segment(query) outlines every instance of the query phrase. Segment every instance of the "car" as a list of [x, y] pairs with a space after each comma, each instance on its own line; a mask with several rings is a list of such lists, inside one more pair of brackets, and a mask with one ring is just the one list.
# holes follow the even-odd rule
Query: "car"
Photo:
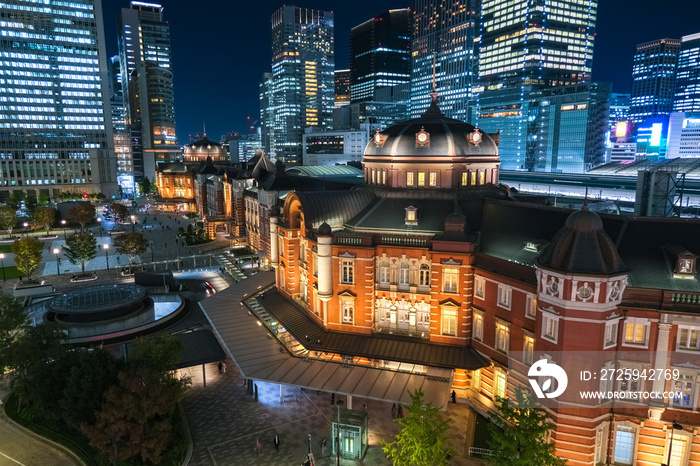
[[203, 285], [207, 294], [212, 294], [216, 293], [216, 291], [214, 287], [208, 282], [204, 282]]

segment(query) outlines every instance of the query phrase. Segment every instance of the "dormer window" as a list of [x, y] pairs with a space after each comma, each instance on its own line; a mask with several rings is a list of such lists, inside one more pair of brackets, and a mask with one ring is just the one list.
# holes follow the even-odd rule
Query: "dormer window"
[[695, 263], [694, 259], [688, 258], [679, 258], [677, 269], [678, 273], [687, 274], [693, 274], [695, 269]]
[[673, 278], [690, 279], [695, 278], [697, 271], [697, 256], [681, 246], [674, 244], [668, 244], [664, 246], [666, 250], [670, 255], [671, 263], [675, 262], [673, 272]]
[[405, 209], [405, 224], [408, 225], [417, 225], [417, 208], [412, 206], [410, 206]]
[[547, 244], [548, 244], [546, 240], [539, 239], [535, 239], [535, 240], [526, 241], [525, 244], [524, 248], [526, 251], [537, 252], [541, 252]]

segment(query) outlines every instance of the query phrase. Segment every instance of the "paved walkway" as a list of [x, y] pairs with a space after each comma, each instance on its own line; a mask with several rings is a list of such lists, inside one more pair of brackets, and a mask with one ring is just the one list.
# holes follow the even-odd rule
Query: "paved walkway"
[[[3, 408], [0, 404], [0, 465], [15, 466], [82, 466], [83, 463], [61, 448], [30, 433], [6, 417]], [[3, 378], [0, 382], [0, 400], [4, 400], [9, 394], [8, 380]]]

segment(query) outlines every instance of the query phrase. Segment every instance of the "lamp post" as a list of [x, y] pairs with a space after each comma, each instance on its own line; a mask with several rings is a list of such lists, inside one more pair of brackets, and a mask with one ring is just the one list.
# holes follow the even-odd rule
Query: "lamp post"
[[64, 240], [67, 240], [66, 227], [66, 220], [61, 220], [61, 224], [63, 229], [64, 235]]
[[0, 260], [2, 265], [3, 277], [3, 281], [6, 281], [5, 271], [4, 262], [5, 255], [4, 253], [0, 253]]
[[52, 251], [53, 253], [56, 257], [57, 275], [60, 275], [60, 263], [61, 259], [59, 255], [61, 251], [60, 250], [59, 248], [54, 248]]
[[100, 235], [101, 237], [103, 233], [102, 224], [102, 218], [98, 216], [97, 221], [99, 225], [100, 231]]
[[106, 243], [102, 245], [105, 252], [106, 260], [106, 269], [109, 270], [109, 261], [108, 256], [109, 244]]
[[340, 466], [340, 452], [341, 446], [340, 423], [340, 408], [344, 403], [344, 401], [339, 399], [336, 403], [338, 407], [337, 410], [337, 423], [336, 430], [337, 428], [336, 436], [337, 456], [336, 454], [337, 463], [336, 461], [337, 466]]
[[23, 225], [23, 226], [25, 229], [25, 238], [28, 237], [28, 231], [27, 229], [29, 225], [28, 222], [24, 222]]
[[154, 254], [153, 240], [150, 240], [149, 242], [151, 251], [152, 261], [154, 263], [155, 263]]
[[131, 215], [132, 231], [133, 232], [135, 232], [135, 223], [136, 219], [135, 215]]
[[672, 450], [674, 431], [677, 430], [683, 430], [683, 426], [678, 423], [675, 420], [672, 425], [670, 440], [667, 462], [663, 465], [661, 466], [670, 466]]

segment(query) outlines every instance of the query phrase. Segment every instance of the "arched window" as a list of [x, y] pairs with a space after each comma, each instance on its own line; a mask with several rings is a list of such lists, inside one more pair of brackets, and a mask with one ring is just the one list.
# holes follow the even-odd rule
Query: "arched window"
[[403, 289], [407, 289], [409, 287], [410, 277], [410, 268], [409, 263], [405, 262], [401, 264], [399, 271], [399, 278], [398, 282], [399, 288]]
[[422, 288], [428, 288], [430, 285], [430, 267], [426, 264], [421, 264], [419, 271], [419, 281], [418, 285]]
[[390, 283], [390, 265], [388, 261], [383, 261], [379, 263], [378, 270], [378, 280], [379, 286], [384, 287], [388, 287]]

